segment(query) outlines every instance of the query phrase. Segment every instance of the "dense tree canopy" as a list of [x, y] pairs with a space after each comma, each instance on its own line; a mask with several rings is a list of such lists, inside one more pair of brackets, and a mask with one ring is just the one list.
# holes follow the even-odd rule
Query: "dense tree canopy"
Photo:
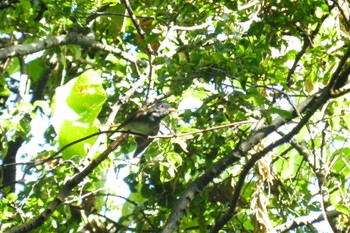
[[[0, 2], [0, 143], [0, 231], [11, 232], [286, 232], [350, 232], [350, 107], [348, 78], [350, 73], [350, 6], [347, 0], [274, 0], [206, 1], [174, 0], [69, 1], [57, 0], [8, 0]], [[138, 108], [150, 106], [161, 100], [178, 110], [163, 119], [159, 133], [141, 156], [131, 157], [135, 148], [134, 135], [116, 130], [116, 123], [121, 123]]]

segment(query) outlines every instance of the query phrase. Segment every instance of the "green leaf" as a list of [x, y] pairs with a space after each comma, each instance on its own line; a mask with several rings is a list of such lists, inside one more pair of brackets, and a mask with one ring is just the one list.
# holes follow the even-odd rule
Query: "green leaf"
[[40, 58], [38, 58], [34, 60], [29, 62], [27, 65], [28, 72], [29, 76], [32, 81], [32, 82], [37, 83], [40, 78], [44, 78], [42, 76], [44, 72], [46, 69], [45, 64], [44, 64], [42, 59]]
[[174, 168], [167, 163], [165, 163], [161, 162], [159, 165], [159, 169], [161, 174], [160, 175], [160, 179], [162, 183], [167, 182], [173, 179], [174, 177], [174, 172], [175, 174]]
[[102, 106], [106, 99], [106, 93], [102, 86], [102, 80], [98, 73], [90, 70], [84, 73], [76, 79], [66, 100], [69, 107], [77, 113], [81, 118], [79, 119], [92, 123], [95, 119], [101, 110]]
[[181, 165], [183, 160], [182, 161], [182, 157], [177, 153], [173, 152], [170, 152], [166, 154], [166, 160], [168, 161], [169, 165], [175, 169]]
[[350, 115], [347, 115], [343, 116], [343, 121], [344, 121], [346, 126], [349, 131], [350, 129]]
[[333, 191], [330, 195], [330, 203], [335, 206], [339, 204], [343, 200], [342, 193], [340, 190], [337, 190]]
[[[58, 135], [59, 146], [62, 147], [74, 141], [82, 138], [98, 131], [96, 119], [101, 110], [102, 106], [106, 99], [106, 93], [102, 86], [102, 81], [98, 73], [90, 70], [84, 73], [77, 78], [73, 79], [65, 85], [56, 89], [56, 94], [54, 100], [53, 115], [51, 121]], [[63, 152], [63, 159], [69, 159], [75, 156], [85, 157], [87, 149], [91, 146], [95, 139], [94, 137], [69, 147], [69, 148]]]
[[8, 88], [5, 78], [3, 75], [0, 75], [0, 97], [9, 97], [11, 93], [9, 89]]
[[[95, 125], [79, 124], [79, 122], [76, 122], [64, 120], [59, 130], [58, 136], [58, 140], [60, 148], [68, 144], [84, 137], [92, 134], [98, 132], [98, 127]], [[84, 157], [91, 146], [94, 142], [98, 136], [96, 136], [75, 144], [69, 147], [62, 152], [62, 155], [65, 160], [68, 160], [76, 156], [80, 157]]]
[[170, 153], [166, 153], [165, 158], [168, 161], [166, 162], [160, 162], [159, 167], [161, 173], [160, 178], [160, 179], [162, 182], [166, 182], [170, 181], [175, 177], [177, 169], [182, 163], [183, 161], [181, 156], [177, 153], [173, 152], [168, 152]]
[[349, 216], [350, 214], [350, 210], [349, 206], [343, 205], [336, 205], [336, 210], [344, 214], [345, 215]]
[[16, 201], [18, 199], [18, 195], [17, 194], [12, 192], [13, 193], [10, 193], [6, 195], [6, 200], [7, 198], [8, 203], [12, 203]]
[[333, 154], [334, 158], [336, 154], [339, 154], [333, 165], [331, 169], [335, 174], [339, 174], [343, 176], [344, 177], [349, 177], [350, 175], [350, 162], [349, 164], [350, 158], [350, 148], [342, 148], [338, 150]]
[[31, 128], [31, 126], [30, 122], [27, 118], [23, 118], [21, 119], [20, 119], [19, 123], [19, 127], [22, 132], [26, 135], [30, 132]]
[[171, 142], [179, 145], [184, 152], [188, 152], [187, 149], [187, 145], [186, 141], [177, 137], [175, 138], [173, 138], [172, 137]]

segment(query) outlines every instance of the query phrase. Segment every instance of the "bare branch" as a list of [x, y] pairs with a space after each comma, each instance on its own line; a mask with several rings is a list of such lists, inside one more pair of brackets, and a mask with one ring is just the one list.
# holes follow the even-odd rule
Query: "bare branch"
[[[119, 16], [127, 18], [132, 18], [130, 17], [132, 16], [121, 13], [113, 12], [95, 12], [91, 17], [95, 18], [101, 16]], [[135, 16], [136, 18], [151, 19], [155, 19], [155, 17], [149, 16]]]
[[201, 134], [207, 132], [225, 128], [227, 128], [240, 125], [247, 124], [257, 123], [259, 121], [255, 120], [247, 120], [245, 121], [235, 122], [223, 125], [213, 127], [201, 130], [199, 130], [192, 132], [176, 134], [172, 135], [173, 134], [167, 135], [150, 136], [148, 137], [153, 139], [156, 138], [170, 138], [183, 137], [197, 134]]
[[96, 42], [93, 34], [83, 35], [73, 32], [69, 32], [68, 34], [49, 38], [36, 42], [28, 44], [24, 44], [11, 46], [0, 49], [0, 59], [2, 59], [26, 55], [41, 51], [47, 49], [70, 44], [75, 44], [80, 45], [86, 47], [90, 47], [98, 49], [103, 51], [112, 53], [128, 61], [136, 64], [140, 66], [147, 66], [147, 61], [139, 60], [135, 57], [123, 51], [116, 47]]
[[146, 34], [145, 33], [141, 27], [132, 9], [129, 1], [127, 0], [123, 0], [124, 3], [128, 12], [133, 23], [137, 31], [143, 40], [144, 39], [146, 38]]
[[[143, 30], [138, 21], [137, 18], [134, 13], [130, 4], [129, 0], [123, 0], [124, 3], [128, 12], [135, 27], [138, 33], [141, 37], [143, 39], [147, 38], [146, 37], [146, 33]], [[150, 54], [154, 53], [153, 52], [153, 50], [149, 43], [148, 45], [147, 43], [147, 49]]]
[[[303, 216], [290, 220], [282, 224], [275, 227], [274, 230], [277, 232], [288, 232], [294, 229], [299, 226], [308, 225], [314, 223], [319, 222], [324, 220], [324, 216], [322, 213], [318, 213], [318, 214]], [[339, 215], [340, 214], [336, 211], [331, 211], [327, 213], [327, 216], [332, 219], [338, 217]]]

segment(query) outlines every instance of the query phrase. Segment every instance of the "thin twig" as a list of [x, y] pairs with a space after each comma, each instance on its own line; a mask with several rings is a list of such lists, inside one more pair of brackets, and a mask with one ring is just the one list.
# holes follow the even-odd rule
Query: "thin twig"
[[[333, 0], [333, 1], [336, 5], [340, 12], [340, 13], [344, 19], [345, 25], [346, 23], [349, 28], [350, 26], [350, 21], [349, 21], [350, 19], [347, 18], [347, 15], [339, 4], [337, 0]], [[342, 4], [345, 4], [345, 0], [344, 3]]]
[[[155, 89], [154, 88], [154, 78], [152, 78], [153, 74], [152, 69], [152, 65], [153, 59], [154, 59], [152, 55], [154, 51], [153, 50], [150, 44], [148, 43], [146, 47], [149, 55], [149, 64], [148, 69], [149, 67], [148, 77], [149, 79], [147, 92], [146, 97], [146, 104], [147, 104], [151, 101], [152, 101], [150, 97], [151, 90]], [[125, 6], [136, 29], [138, 33], [144, 41], [146, 38], [146, 34], [139, 23], [135, 14], [130, 4], [129, 0], [123, 0]]]
[[[135, 15], [133, 10], [130, 4], [129, 0], [124, 0], [121, 2], [124, 2], [126, 8], [135, 27], [138, 33], [144, 41], [145, 37], [146, 39], [146, 34], [140, 25], [138, 20], [137, 19], [136, 15]], [[150, 54], [154, 53], [153, 52], [153, 50], [149, 43], [148, 45], [147, 43], [147, 49]]]
[[247, 120], [245, 121], [235, 122], [223, 125], [213, 127], [195, 131], [194, 132], [190, 132], [178, 134], [162, 135], [154, 136], [150, 136], [148, 137], [153, 139], [156, 138], [170, 138], [183, 137], [197, 134], [201, 134], [207, 132], [225, 128], [227, 128], [240, 125], [247, 124], [257, 123], [259, 121], [255, 120]]
[[[129, 101], [130, 97], [134, 94], [139, 87], [143, 85], [144, 82], [148, 76], [150, 71], [150, 64], [148, 64], [144, 72], [139, 78], [132, 86], [127, 92], [125, 92], [111, 108], [112, 110], [108, 117], [108, 118], [105, 125], [101, 128], [101, 131], [108, 131], [114, 121], [115, 118], [121, 106]], [[86, 162], [89, 162], [95, 155], [104, 139], [102, 135], [98, 137], [88, 153], [85, 158], [85, 160], [82, 164], [82, 166], [86, 166]], [[135, 66], [137, 67], [136, 63]]]
[[310, 46], [312, 47], [312, 44], [314, 39], [318, 33], [322, 25], [322, 24], [329, 15], [328, 13], [321, 18], [321, 22], [317, 24], [316, 28], [311, 32], [311, 35], [306, 34], [306, 32], [303, 32], [305, 33], [301, 35], [304, 39], [302, 48], [297, 54], [291, 69], [289, 71], [287, 76], [286, 83], [289, 87], [290, 86], [293, 84], [292, 81], [292, 76], [294, 73], [296, 69], [299, 62]]
[[[311, 215], [311, 213], [308, 215], [302, 216], [289, 220], [288, 221], [274, 227], [275, 232], [291, 232], [291, 231], [299, 226], [305, 226], [309, 224], [311, 224], [322, 221], [324, 220], [324, 216], [322, 213], [318, 213], [316, 216], [313, 212]], [[334, 219], [339, 216], [339, 214], [336, 210], [332, 210], [326, 215], [330, 218]]]
[[[95, 12], [92, 16], [98, 17], [99, 16], [119, 16], [127, 18], [132, 18], [130, 17], [132, 16], [121, 13], [113, 12]], [[136, 18], [149, 19], [156, 19], [155, 17], [149, 16], [135, 16]], [[157, 20], [159, 20], [158, 18]]]
[[175, 25], [172, 27], [170, 28], [173, 30], [187, 31], [191, 31], [203, 29], [207, 27], [212, 25], [213, 23], [211, 21], [207, 21], [209, 22], [206, 22], [202, 24], [191, 26], [181, 26]]
[[133, 11], [133, 9], [132, 9], [129, 1], [128, 0], [124, 0], [121, 2], [124, 2], [126, 8], [135, 27], [139, 35], [140, 35], [142, 39], [145, 39], [146, 38], [146, 34], [145, 33], [141, 27], [138, 21], [136, 16]]

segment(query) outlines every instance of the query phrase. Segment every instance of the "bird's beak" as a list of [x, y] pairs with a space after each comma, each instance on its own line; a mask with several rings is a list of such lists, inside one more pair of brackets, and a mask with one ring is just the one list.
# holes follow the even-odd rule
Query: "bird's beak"
[[176, 109], [169, 109], [169, 111], [168, 109], [169, 113], [176, 112]]

